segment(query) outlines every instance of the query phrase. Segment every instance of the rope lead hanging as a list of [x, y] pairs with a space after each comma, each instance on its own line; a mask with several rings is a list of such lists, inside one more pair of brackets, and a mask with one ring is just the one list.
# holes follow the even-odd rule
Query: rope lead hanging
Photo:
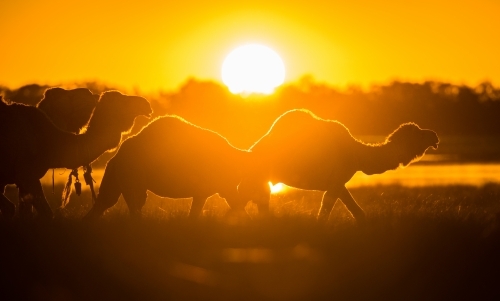
[[83, 166], [84, 172], [84, 178], [86, 185], [90, 186], [91, 193], [92, 195], [92, 200], [94, 204], [97, 198], [94, 190], [94, 186], [93, 184], [97, 182], [92, 178], [91, 172], [92, 174], [92, 168], [90, 164]]
[[69, 175], [63, 191], [62, 198], [62, 203], [61, 207], [65, 207], [67, 203], [69, 200], [69, 196], [71, 195], [72, 187], [71, 188], [72, 181], [72, 177], [75, 177], [75, 185], [74, 183], [75, 188], [75, 192], [79, 195], [81, 194], [81, 184], [78, 177], [78, 169], [73, 169]]
[[[62, 199], [62, 203], [61, 207], [65, 207], [69, 200], [71, 194], [72, 188], [72, 177], [75, 177], [75, 184], [74, 182], [75, 193], [80, 197], [82, 190], [82, 185], [79, 180], [78, 169], [73, 169], [69, 175], [63, 191]], [[92, 200], [94, 204], [97, 198], [94, 189], [94, 183], [97, 183], [92, 177], [92, 168], [89, 163], [88, 165], [83, 166], [84, 172], [83, 176], [85, 181], [86, 185], [90, 186], [92, 196]]]

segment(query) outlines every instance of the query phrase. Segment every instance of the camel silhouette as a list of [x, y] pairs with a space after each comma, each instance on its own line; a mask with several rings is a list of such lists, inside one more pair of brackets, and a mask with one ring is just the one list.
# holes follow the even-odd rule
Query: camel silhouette
[[[39, 179], [51, 168], [67, 168], [72, 169], [89, 164], [97, 158], [104, 152], [116, 148], [120, 143], [122, 134], [130, 130], [134, 123], [135, 118], [140, 115], [149, 116], [152, 112], [148, 101], [142, 97], [125, 95], [117, 91], [109, 91], [102, 94], [89, 122], [87, 130], [84, 134], [78, 135], [63, 131], [55, 126], [49, 118], [38, 108], [19, 104], [10, 104], [0, 101], [0, 140], [4, 146], [0, 150], [0, 187], [3, 191], [7, 184], [15, 184], [19, 187], [20, 207], [24, 204], [29, 208], [33, 205], [41, 216], [49, 218], [53, 215], [44, 195]], [[0, 198], [0, 209], [3, 216], [12, 217], [15, 211], [14, 205], [2, 194]]]
[[119, 196], [123, 195], [132, 216], [140, 216], [142, 208], [146, 201], [148, 190], [162, 197], [179, 198], [193, 198], [190, 213], [191, 217], [199, 216], [207, 198], [217, 193], [226, 200], [232, 210], [244, 210], [244, 205], [239, 200], [237, 187], [247, 166], [251, 154], [247, 151], [233, 147], [226, 139], [217, 133], [194, 125], [178, 116], [164, 116], [153, 121], [136, 135], [125, 140], [116, 154], [107, 164], [99, 190], [97, 200], [84, 219], [89, 220], [97, 218], [118, 201]]
[[299, 189], [325, 191], [318, 217], [321, 221], [327, 219], [337, 199], [341, 200], [357, 221], [364, 222], [365, 214], [350, 194], [345, 185], [358, 170], [368, 175], [378, 174], [407, 165], [420, 159], [429, 147], [438, 148], [439, 139], [434, 131], [419, 128], [415, 123], [403, 123], [380, 144], [367, 144], [355, 139], [344, 125], [337, 121], [321, 119], [306, 109], [297, 109], [286, 112], [277, 119], [267, 133], [253, 145], [250, 149], [259, 164], [254, 164], [250, 173], [239, 186], [241, 197], [254, 200], [257, 204], [260, 212], [267, 212], [269, 208], [269, 186], [264, 183], [282, 183]]

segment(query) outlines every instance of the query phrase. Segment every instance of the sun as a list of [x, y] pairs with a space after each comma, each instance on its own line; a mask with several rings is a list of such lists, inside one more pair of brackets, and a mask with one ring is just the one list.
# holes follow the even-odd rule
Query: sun
[[285, 186], [281, 183], [278, 183], [274, 185], [270, 182], [268, 182], [268, 183], [270, 187], [271, 193], [278, 193], [282, 191], [284, 187]]
[[271, 94], [275, 88], [279, 86], [284, 82], [285, 76], [285, 68], [282, 58], [273, 50], [266, 46], [258, 44], [247, 44], [237, 48], [228, 54], [223, 63], [221, 70], [222, 80], [232, 93], [237, 94], [248, 94], [252, 93]]

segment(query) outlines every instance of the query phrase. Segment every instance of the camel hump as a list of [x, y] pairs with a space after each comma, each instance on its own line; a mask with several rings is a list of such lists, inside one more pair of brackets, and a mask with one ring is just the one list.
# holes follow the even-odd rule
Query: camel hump
[[286, 112], [276, 119], [268, 132], [251, 147], [251, 151], [258, 151], [264, 149], [278, 149], [280, 145], [287, 145], [287, 147], [297, 147], [301, 145], [307, 145], [311, 146], [314, 144], [324, 147], [327, 141], [334, 141], [339, 144], [341, 144], [351, 140], [351, 135], [348, 129], [340, 122], [333, 120], [322, 119], [310, 111], [303, 109], [297, 109]]
[[93, 95], [91, 91], [85, 88], [79, 88], [67, 90], [59, 87], [50, 88], [45, 91], [43, 99], [37, 104], [37, 108], [43, 111], [57, 127], [65, 131], [75, 133], [79, 133], [82, 128], [87, 124], [94, 109], [97, 103], [97, 99], [98, 95]]
[[174, 115], [166, 115], [155, 119], [142, 129], [141, 133], [142, 139], [151, 140], [149, 137], [163, 137], [172, 141], [189, 141], [194, 144], [196, 141], [207, 144], [205, 146], [219, 146], [224, 148], [228, 145], [236, 149], [225, 137], [215, 131], [198, 126], [189, 122], [181, 117]]

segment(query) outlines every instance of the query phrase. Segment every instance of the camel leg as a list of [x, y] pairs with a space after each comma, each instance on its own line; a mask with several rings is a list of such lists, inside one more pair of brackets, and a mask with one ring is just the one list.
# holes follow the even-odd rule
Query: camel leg
[[359, 206], [350, 193], [347, 189], [346, 187], [341, 187], [339, 197], [356, 220], [358, 223], [362, 224], [366, 222], [366, 217], [365, 213], [361, 207]]
[[13, 217], [15, 213], [15, 206], [4, 194], [5, 189], [6, 185], [0, 185], [1, 190], [0, 199], [0, 210], [2, 214], [2, 216], [9, 219]]
[[25, 184], [19, 184], [18, 187], [19, 202], [18, 206], [19, 212], [19, 217], [22, 219], [29, 219], [33, 218], [33, 204], [32, 206], [34, 196], [33, 195]]
[[23, 184], [19, 186], [19, 194], [20, 198], [19, 207], [19, 213], [21, 218], [27, 219], [32, 218], [33, 214], [33, 206], [41, 217], [50, 219], [53, 218], [53, 213], [45, 197], [40, 181], [37, 179], [35, 180], [30, 180]]
[[339, 197], [339, 193], [338, 189], [330, 189], [324, 193], [318, 215], [318, 220], [323, 222], [328, 220], [330, 213], [336, 202]]
[[115, 205], [118, 201], [119, 197], [122, 193], [122, 173], [120, 173], [118, 166], [113, 157], [108, 163], [106, 167], [104, 175], [99, 188], [99, 192], [97, 196], [95, 203], [91, 209], [82, 219], [86, 221], [94, 220], [102, 216], [107, 209]]
[[238, 187], [234, 187], [234, 188], [219, 194], [219, 195], [225, 199], [230, 208], [229, 211], [233, 213], [244, 213], [247, 200], [242, 200], [237, 188]]
[[270, 187], [267, 182], [259, 191], [254, 201], [256, 204], [258, 208], [259, 215], [268, 215], [270, 212], [269, 206], [270, 204], [270, 193], [271, 195]]
[[45, 197], [41, 184], [39, 180], [37, 180], [32, 182], [32, 190], [34, 194], [33, 202], [32, 203], [34, 208], [35, 208], [39, 215], [45, 218], [49, 218], [49, 219], [53, 218], [53, 213]]
[[33, 214], [32, 197], [30, 194], [26, 194], [28, 195], [20, 196], [19, 203], [19, 217], [22, 219], [26, 220], [31, 219], [33, 218]]
[[147, 190], [139, 187], [127, 186], [122, 193], [124, 199], [128, 206], [131, 217], [137, 218], [141, 218], [141, 212], [142, 208], [145, 204], [147, 197]]
[[206, 199], [206, 197], [195, 196], [197, 197], [193, 197], [192, 203], [189, 215], [189, 217], [193, 219], [198, 217], [201, 215], [203, 207], [204, 207]]
[[239, 197], [245, 206], [248, 201], [252, 200], [258, 207], [259, 214], [264, 214], [264, 215], [269, 213], [270, 189], [267, 181], [261, 181], [253, 179], [244, 179], [238, 186]]

